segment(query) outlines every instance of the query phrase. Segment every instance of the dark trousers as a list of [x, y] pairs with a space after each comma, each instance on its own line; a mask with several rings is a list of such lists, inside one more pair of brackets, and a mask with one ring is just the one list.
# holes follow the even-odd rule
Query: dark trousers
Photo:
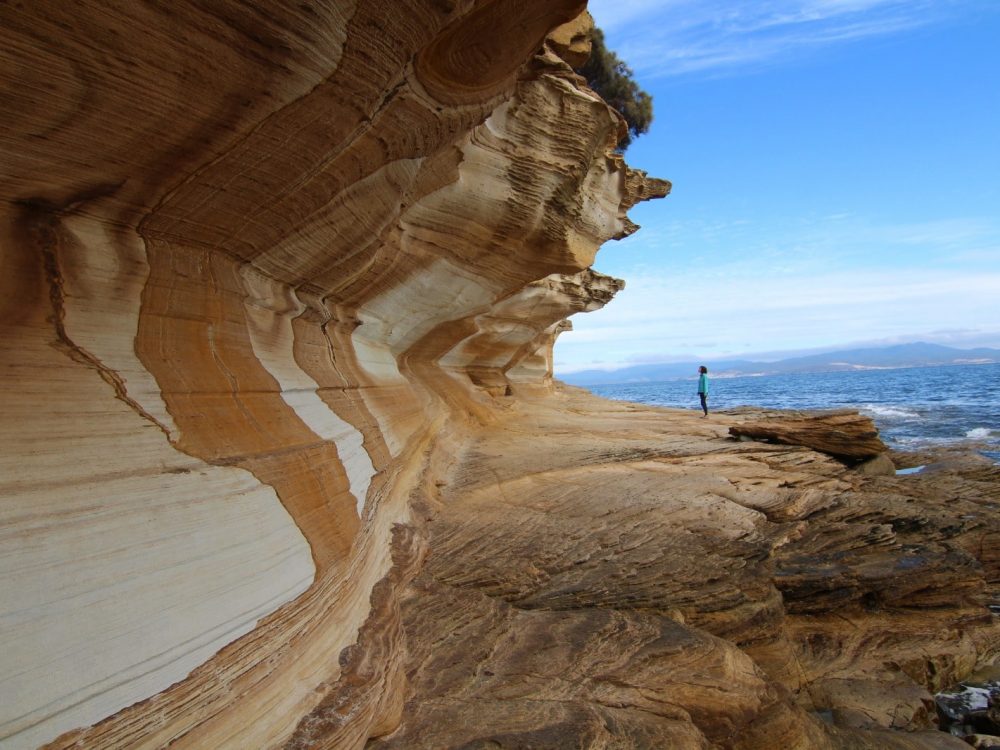
[[709, 414], [708, 413], [707, 400], [707, 394], [703, 393], [699, 393], [700, 402], [705, 415]]

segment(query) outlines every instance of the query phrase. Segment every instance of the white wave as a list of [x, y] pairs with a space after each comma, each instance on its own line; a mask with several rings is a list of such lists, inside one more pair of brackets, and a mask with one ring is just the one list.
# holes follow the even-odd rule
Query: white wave
[[993, 432], [990, 428], [978, 427], [967, 431], [965, 434], [965, 438], [980, 440], [991, 438]]
[[913, 436], [905, 437], [897, 437], [889, 436], [888, 441], [891, 443], [909, 448], [923, 448], [939, 446], [953, 446], [961, 443], [967, 438], [951, 437], [928, 437], [924, 436], [920, 437]]
[[876, 417], [908, 419], [916, 419], [920, 418], [920, 414], [914, 411], [900, 407], [896, 407], [873, 404], [867, 404], [861, 407], [862, 412], [867, 412]]

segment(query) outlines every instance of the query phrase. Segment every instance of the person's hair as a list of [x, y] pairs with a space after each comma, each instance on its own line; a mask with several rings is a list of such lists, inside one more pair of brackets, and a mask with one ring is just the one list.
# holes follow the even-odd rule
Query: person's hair
[[703, 365], [699, 367], [699, 372], [703, 373], [707, 373], [708, 371], [707, 367]]

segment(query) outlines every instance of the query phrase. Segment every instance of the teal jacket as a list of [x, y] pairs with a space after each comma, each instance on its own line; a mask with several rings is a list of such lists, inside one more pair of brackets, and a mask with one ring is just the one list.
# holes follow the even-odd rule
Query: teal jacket
[[708, 395], [709, 391], [708, 378], [706, 374], [702, 373], [699, 377], [698, 386], [698, 393]]

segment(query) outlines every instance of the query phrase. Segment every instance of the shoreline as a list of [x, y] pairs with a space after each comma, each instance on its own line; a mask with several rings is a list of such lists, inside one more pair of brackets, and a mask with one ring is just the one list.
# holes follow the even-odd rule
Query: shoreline
[[[988, 384], [981, 384], [975, 370], [967, 366], [954, 365], [948, 369], [962, 371], [959, 377], [940, 372], [942, 366], [897, 369], [894, 376], [877, 376], [862, 383], [839, 373], [812, 373], [807, 376], [774, 378], [765, 383], [758, 377], [724, 381], [710, 397], [709, 406], [715, 413], [737, 413], [767, 408], [776, 412], [854, 410], [872, 418], [888, 446], [896, 451], [923, 453], [941, 451], [948, 453], [975, 451], [985, 454], [989, 460], [1000, 461], [1000, 396]], [[688, 380], [658, 383], [589, 386], [595, 395], [606, 398], [674, 407], [696, 409]], [[922, 371], [919, 377], [901, 374]], [[975, 398], [963, 394], [979, 393]]]
[[[1000, 365], [1000, 361], [991, 360], [989, 361], [973, 361], [885, 366], [868, 366], [862, 365], [824, 369], [759, 372], [732, 372], [724, 370], [712, 373], [712, 379], [727, 380], [742, 378], [753, 379], [767, 377], [802, 376], [909, 370]], [[554, 374], [555, 378], [569, 386], [588, 389], [595, 387], [643, 385], [655, 385], [660, 383], [689, 382], [697, 382], [698, 375], [687, 375], [654, 380], [634, 380], [612, 383], [575, 384], [562, 379], [575, 373], [566, 373], [562, 375]], [[697, 363], [690, 363], [693, 370]], [[711, 365], [712, 361], [706, 361], [705, 365]]]

